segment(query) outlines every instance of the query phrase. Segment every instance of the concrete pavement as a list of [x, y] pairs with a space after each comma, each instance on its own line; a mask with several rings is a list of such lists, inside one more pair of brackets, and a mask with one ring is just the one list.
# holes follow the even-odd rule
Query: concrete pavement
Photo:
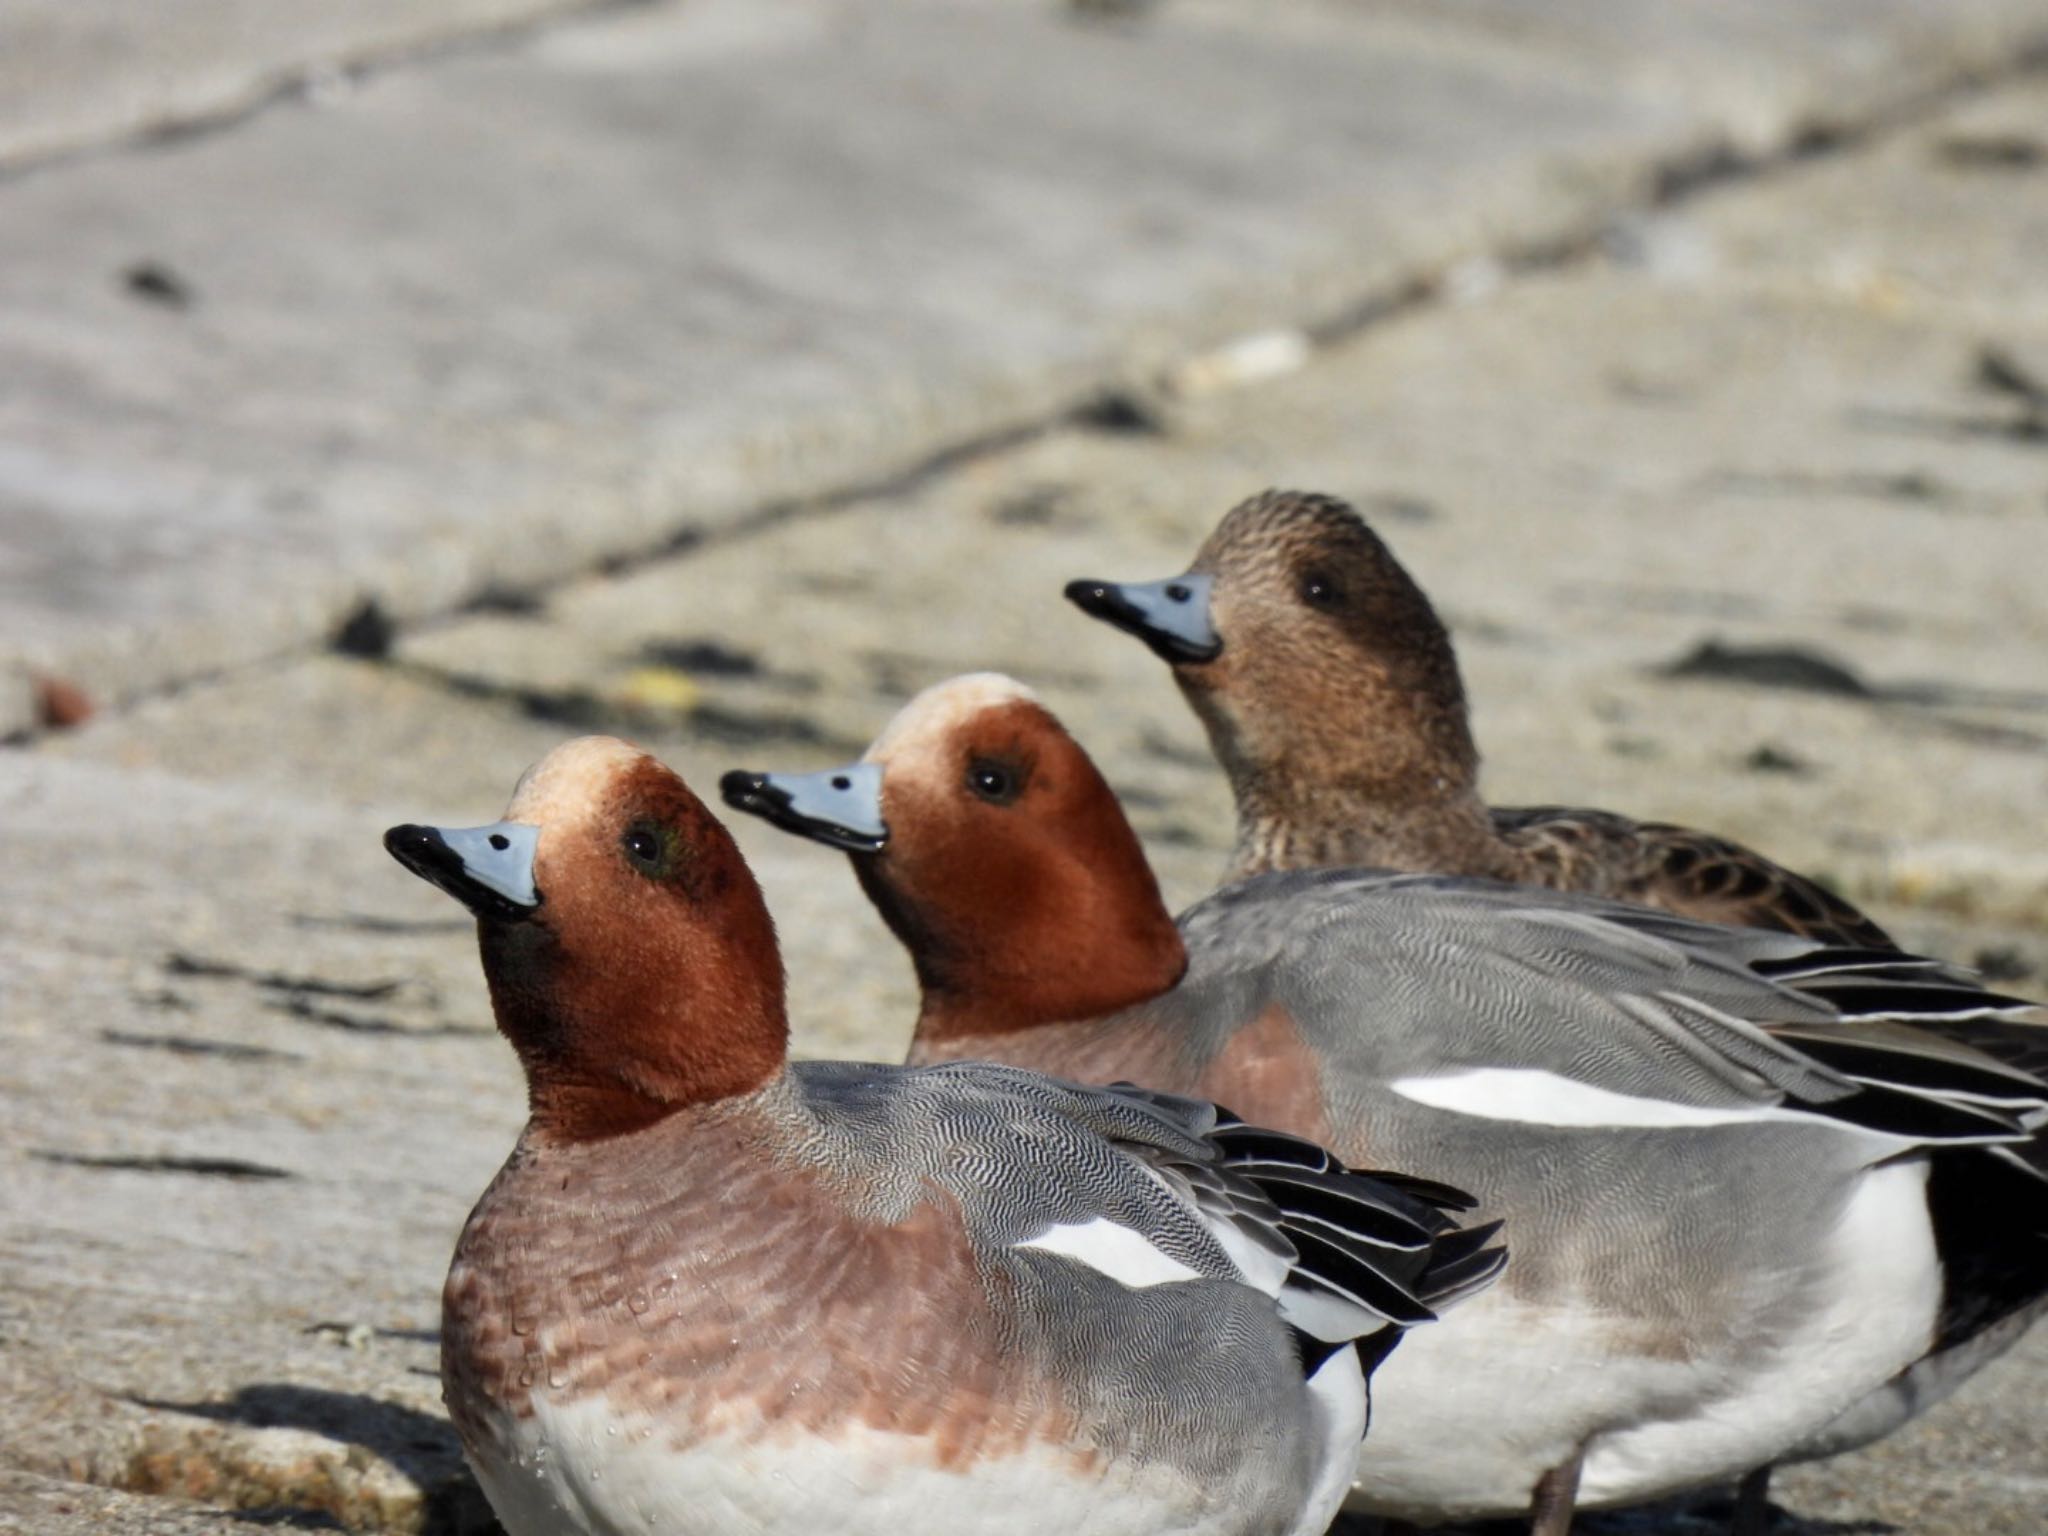
[[[2041, 381], [2048, 352], [2048, 87], [2023, 69], [2039, 6], [1174, 5], [1108, 28], [1027, 3], [739, 7], [710, 1], [607, 10], [474, 40], [513, 11], [447, 8], [442, 43], [151, 149], [110, 109], [0, 187], [0, 643], [21, 686], [0, 778], [0, 1531], [478, 1530], [485, 1518], [438, 1411], [432, 1330], [452, 1234], [517, 1129], [517, 1072], [490, 1028], [466, 924], [377, 847], [393, 821], [493, 815], [521, 767], [576, 730], [635, 734], [704, 786], [725, 766], [819, 766], [858, 748], [909, 690], [966, 666], [1003, 666], [1035, 682], [1106, 765], [1178, 901], [1212, 882], [1229, 832], [1223, 788], [1157, 662], [1058, 599], [1067, 576], [1165, 574], [1239, 494], [1283, 482], [1352, 495], [1439, 598], [1457, 630], [1497, 800], [1576, 798], [1721, 828], [1839, 882], [1909, 939], [2041, 993], [2048, 960], [2048, 595]], [[1780, 1480], [1795, 1531], [2032, 1532], [2048, 1499], [2037, 1339], [1894, 1442]], [[886, 1056], [900, 1050], [912, 996], [906, 967], [836, 856], [742, 825], [779, 918], [805, 1051]], [[1666, 672], [1708, 645], [1817, 654], [1861, 685], [1818, 692]], [[28, 671], [72, 678], [101, 706], [81, 729], [35, 727]], [[393, 621], [370, 657], [329, 654], [326, 637], [367, 596]], [[1624, 1528], [1703, 1530], [1672, 1512]]]
[[[1340, 321], [1477, 257], [1571, 246], [1665, 187], [1865, 125], [2017, 60], [2048, 33], [2039, 5], [2013, 0], [1795, 7], [1658, 6], [1615, 26], [1588, 7], [1168, 4], [1133, 25], [1088, 24], [1058, 4], [714, 0], [592, 9], [486, 0], [428, 9], [301, 4], [257, 20], [214, 6], [143, 11], [124, 30], [111, 7], [18, 6], [20, 115], [72, 114], [51, 159], [17, 126], [19, 171], [0, 191], [0, 734], [34, 724], [30, 672], [56, 676], [109, 703], [319, 643], [366, 599], [403, 618], [446, 611], [494, 583], [524, 584], [662, 545], [1060, 414], [1105, 386], [1250, 330]], [[268, 105], [179, 137], [191, 96]], [[278, 92], [280, 73], [327, 87]]]

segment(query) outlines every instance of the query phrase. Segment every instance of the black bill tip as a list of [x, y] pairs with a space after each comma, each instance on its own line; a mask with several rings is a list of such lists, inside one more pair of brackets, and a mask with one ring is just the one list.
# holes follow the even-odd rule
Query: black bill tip
[[1122, 584], [1085, 578], [1069, 582], [1063, 590], [1065, 597], [1083, 612], [1142, 640], [1156, 655], [1172, 665], [1201, 664], [1215, 660], [1223, 651], [1220, 641], [1200, 643], [1155, 623], [1146, 610], [1130, 600]]
[[402, 824], [384, 832], [383, 846], [405, 868], [456, 899], [481, 918], [506, 922], [531, 919], [537, 907], [519, 903], [474, 877], [461, 853], [450, 845], [440, 828], [416, 824]]
[[799, 809], [796, 796], [770, 774], [747, 770], [733, 770], [722, 775], [719, 783], [721, 798], [730, 808], [754, 815], [785, 831], [849, 853], [876, 853], [888, 846], [886, 829], [879, 834]]

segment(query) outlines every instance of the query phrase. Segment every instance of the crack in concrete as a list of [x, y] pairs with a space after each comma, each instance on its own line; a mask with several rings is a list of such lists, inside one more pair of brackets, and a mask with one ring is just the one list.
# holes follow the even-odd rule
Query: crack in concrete
[[359, 1013], [315, 1005], [305, 997], [296, 996], [266, 1001], [264, 1006], [273, 1012], [301, 1021], [350, 1033], [398, 1036], [410, 1038], [483, 1038], [495, 1036], [495, 1030], [489, 1026], [447, 1022], [431, 1025], [411, 1025], [389, 1016]]
[[59, 1149], [33, 1148], [27, 1153], [32, 1159], [51, 1164], [97, 1170], [187, 1174], [239, 1181], [269, 1181], [295, 1179], [297, 1175], [288, 1170], [237, 1158], [166, 1155], [102, 1155], [71, 1152]]
[[[2048, 33], [2017, 45], [2009, 58], [1994, 66], [1960, 67], [1950, 78], [1852, 113], [1816, 106], [1772, 148], [1746, 152], [1724, 131], [1710, 143], [1648, 157], [1641, 176], [1644, 193], [1596, 212], [1578, 228], [1538, 239], [1501, 242], [1497, 249], [1382, 285], [1319, 316], [1292, 322], [1315, 355], [1390, 321], [1453, 302], [1470, 267], [1486, 266], [1490, 283], [1564, 270], [1597, 258], [1616, 227], [1631, 215], [1666, 210], [1838, 156], [1873, 152], [1892, 139], [1971, 99], [2048, 70]], [[585, 578], [629, 573], [716, 543], [748, 538], [775, 527], [913, 493], [937, 478], [1063, 430], [1172, 431], [1155, 402], [1171, 391], [1167, 376], [1196, 359], [1182, 358], [1144, 379], [1103, 380], [1057, 409], [939, 445], [912, 462], [813, 496], [768, 501], [710, 530], [689, 522], [636, 549], [608, 555], [517, 591], [522, 611], [538, 611], [552, 593]], [[371, 594], [329, 642], [333, 648], [381, 660], [401, 633], [422, 633], [458, 621], [493, 602], [492, 589], [483, 589], [437, 612], [393, 620]], [[667, 3], [663, 0], [591, 0], [577, 9], [396, 54], [389, 66], [495, 46], [607, 10]], [[304, 643], [292, 643], [260, 658], [138, 690], [102, 707], [107, 713], [124, 713], [143, 703], [312, 654]], [[610, 716], [580, 695], [516, 700], [531, 713], [571, 723]], [[0, 739], [0, 746], [27, 746], [59, 726], [41, 724]], [[195, 131], [226, 130], [262, 109], [249, 106]], [[439, 680], [459, 690], [475, 690], [479, 680], [449, 676]], [[372, 644], [358, 631], [366, 624], [377, 630]]]
[[830, 730], [802, 714], [779, 710], [751, 710], [696, 697], [674, 704], [644, 703], [618, 692], [594, 686], [548, 687], [516, 683], [411, 661], [392, 661], [390, 668], [447, 694], [511, 708], [526, 717], [580, 731], [620, 731], [643, 737], [686, 725], [695, 739], [744, 749], [763, 745], [811, 747], [852, 758], [864, 751], [868, 742]]
[[229, 1041], [166, 1033], [151, 1033], [105, 1028], [100, 1031], [100, 1039], [108, 1043], [133, 1048], [159, 1050], [174, 1054], [246, 1062], [301, 1062], [306, 1058], [299, 1053]]
[[0, 157], [0, 184], [95, 160], [154, 151], [231, 131], [281, 106], [313, 100], [326, 93], [399, 71], [507, 49], [556, 29], [611, 13], [668, 4], [673, 0], [562, 0], [554, 11], [488, 23], [440, 37], [376, 45], [258, 74], [239, 95], [212, 106], [167, 115], [159, 120], [93, 139]]
[[264, 989], [294, 994], [306, 993], [363, 1001], [375, 1001], [394, 997], [407, 984], [395, 978], [363, 982], [344, 981], [309, 975], [296, 975], [274, 971], [259, 971], [236, 962], [193, 955], [184, 951], [172, 951], [164, 959], [163, 968], [169, 975], [244, 980]]

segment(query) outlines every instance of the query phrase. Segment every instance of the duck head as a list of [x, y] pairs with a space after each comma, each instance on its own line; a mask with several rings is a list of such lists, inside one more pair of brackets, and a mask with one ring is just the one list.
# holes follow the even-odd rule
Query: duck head
[[452, 895], [476, 914], [482, 963], [498, 1024], [517, 1052], [527, 1074], [535, 1131], [558, 1141], [590, 1140], [637, 1129], [682, 1108], [750, 1093], [781, 1072], [787, 1044], [783, 973], [773, 927], [755, 881], [726, 829], [672, 771], [641, 750], [609, 737], [585, 737], [560, 746], [523, 775], [502, 822], [464, 830], [405, 824], [385, 833], [385, 847], [406, 867]]
[[850, 852], [863, 889], [911, 954], [923, 992], [919, 1044], [1102, 1016], [1171, 989], [1186, 966], [1185, 950], [1140, 845], [1111, 790], [1084, 751], [1026, 687], [1007, 677], [978, 673], [937, 685], [906, 704], [857, 765], [805, 775], [735, 771], [721, 781], [726, 802], [792, 831]]
[[1396, 806], [1472, 792], [1477, 768], [1464, 691], [1448, 633], [1425, 594], [1361, 517], [1341, 499], [1305, 493], [1270, 490], [1233, 508], [1204, 543], [1188, 573], [1165, 582], [1134, 584], [1086, 580], [1069, 583], [1065, 595], [1084, 611], [1140, 637], [1172, 665], [1176, 681], [1203, 723], [1241, 801], [1314, 799], [1335, 794]]

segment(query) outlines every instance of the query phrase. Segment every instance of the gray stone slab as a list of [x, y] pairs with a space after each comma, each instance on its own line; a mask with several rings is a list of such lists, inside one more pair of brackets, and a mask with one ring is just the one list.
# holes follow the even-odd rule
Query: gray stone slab
[[[1163, 436], [1060, 431], [900, 494], [716, 542], [683, 558], [560, 588], [540, 617], [477, 617], [403, 637], [400, 656], [445, 676], [680, 741], [721, 729], [738, 764], [777, 746], [818, 767], [871, 733], [908, 691], [965, 667], [1012, 667], [1041, 687], [1108, 760], [1186, 900], [1212, 878], [1229, 825], [1199, 731], [1147, 653], [1077, 619], [1057, 595], [1066, 578], [1173, 571], [1233, 499], [1274, 482], [1343, 492], [1375, 516], [1460, 628], [1494, 795], [1506, 804], [1579, 799], [1723, 830], [1832, 878], [1962, 960], [2015, 941], [1972, 929], [2048, 927], [2048, 849], [2037, 811], [2048, 782], [2048, 609], [2035, 571], [2048, 567], [2042, 448], [2023, 403], [1981, 377], [1990, 337], [2023, 373], [2048, 333], [2048, 285], [2019, 247], [2034, 213], [1999, 182], [1966, 184], [1934, 150], [1972, 120], [2048, 126], [2048, 87], [2030, 84], [1931, 123], [1870, 154], [1789, 172], [1630, 234], [1610, 262], [1539, 276], [1383, 326], [1267, 383], [1163, 403]], [[1654, 670], [1711, 641], [1804, 647], [1846, 662], [1891, 703], [1665, 679]], [[1923, 260], [1960, 272], [1981, 252], [1982, 303], [1884, 276]]]
[[[1637, 193], [1654, 164], [1695, 156], [1728, 131], [1712, 112], [1523, 44], [1523, 28], [1319, 7], [1167, 6], [1140, 27], [1087, 26], [1053, 5], [695, 2], [555, 27], [507, 50], [372, 76], [343, 100], [279, 105], [224, 135], [73, 165], [0, 188], [0, 733], [30, 722], [26, 669], [58, 673], [103, 702], [314, 642], [367, 593], [402, 615], [442, 610], [489, 581], [532, 582], [1054, 412], [1100, 383], [1244, 329], [1336, 310], [1463, 256], [1580, 231]], [[1860, 97], [1827, 70], [1786, 64], [1788, 102], [1823, 92], [1841, 113], [1997, 59], [2033, 10], [2006, 0], [1889, 7], [1869, 27], [1881, 60]], [[1730, 42], [1710, 68], [1744, 71], [1786, 28], [1837, 31], [1825, 10]]]
[[[1652, 115], [1572, 85], [1548, 88], [1453, 58], [1422, 72], [1400, 51], [1295, 34], [1160, 28], [1134, 38], [1071, 26], [1046, 8], [790, 5], [767, 27], [734, 27], [717, 4], [676, 7], [556, 35], [526, 50], [377, 78], [333, 109], [272, 111], [231, 135], [0, 187], [0, 575], [10, 655], [44, 659], [106, 695], [317, 637], [367, 588], [404, 613], [447, 604], [486, 578], [529, 581], [761, 500], [1047, 410], [1118, 368], [1144, 339], [1199, 313], [1210, 325], [1348, 249], [1352, 274], [1389, 273], [1547, 188], [1560, 160], [1655, 133]], [[183, 309], [124, 291], [120, 274], [145, 261], [177, 274], [193, 296]]]
[[221, 0], [3, 0], [0, 17], [0, 175], [139, 135], [164, 134], [234, 116], [299, 85], [330, 97], [346, 89], [350, 72], [412, 52], [592, 7], [593, 0]]
[[[579, 308], [576, 274], [540, 284], [508, 191], [427, 178], [461, 209], [504, 218], [506, 305], [467, 300], [434, 261], [490, 270], [489, 242], [452, 235], [342, 151], [315, 197], [275, 167], [236, 192], [232, 134], [162, 161], [194, 207], [150, 212], [126, 161], [48, 176], [112, 175], [63, 240], [0, 220], [0, 245], [41, 255], [0, 269], [71, 317], [38, 330], [26, 299], [11, 308], [0, 351], [60, 358], [106, 407], [108, 468], [89, 429], [0, 394], [17, 488], [58, 464], [92, 519], [41, 525], [82, 546], [78, 565], [17, 566], [4, 611], [70, 657], [99, 644], [109, 678], [152, 676], [122, 655], [204, 634], [223, 668], [322, 626], [361, 583], [430, 606], [480, 574], [558, 573], [680, 508], [724, 524], [696, 547], [613, 575], [557, 582], [536, 612], [478, 614], [405, 632], [387, 665], [324, 656], [233, 668], [0, 757], [0, 1531], [216, 1533], [260, 1522], [454, 1533], [481, 1519], [438, 1409], [431, 1331], [452, 1234], [520, 1119], [517, 1072], [489, 1026], [467, 923], [376, 846], [394, 820], [490, 816], [520, 769], [563, 736], [595, 726], [645, 738], [703, 788], [726, 766], [822, 766], [860, 743], [910, 689], [967, 666], [1003, 666], [1037, 683], [1123, 790], [1176, 902], [1208, 886], [1227, 840], [1227, 802], [1195, 726], [1152, 658], [1059, 600], [1065, 577], [1169, 571], [1235, 496], [1278, 480], [1354, 495], [1444, 604], [1458, 631], [1497, 797], [1586, 799], [1720, 827], [1847, 884], [1918, 945], [2044, 965], [2047, 755], [2035, 659], [2048, 643], [2039, 443], [1995, 427], [2028, 407], [1982, 366], [1993, 341], [2031, 378], [2048, 343], [2021, 152], [2048, 124], [2048, 87], [2000, 90], [1877, 146], [1616, 229], [1609, 259], [1538, 277], [1468, 269], [1444, 302], [1326, 348], [1264, 353], [1276, 376], [1212, 358], [1155, 401], [1160, 432], [1058, 429], [869, 498], [774, 521], [727, 517], [801, 451], [846, 468], [1002, 415], [978, 395], [833, 449], [768, 447], [713, 494], [679, 470], [633, 528], [589, 487], [634, 484], [636, 454], [665, 431], [681, 441], [722, 382], [690, 370], [609, 379], [604, 359], [652, 369], [713, 310]], [[1070, 190], [1080, 129], [1055, 124], [1038, 147], [972, 141], [991, 171], [988, 242], [1018, 244], [1008, 309], [977, 313], [988, 252], [948, 267], [882, 220], [840, 219], [939, 287], [906, 311], [878, 274], [845, 291], [777, 245], [802, 223], [765, 190], [711, 179], [728, 249], [800, 291], [864, 295], [826, 326], [768, 337], [777, 370], [734, 374], [735, 394], [781, 381], [818, 421], [850, 381], [931, 359], [948, 368], [982, 331], [1025, 358], [1130, 328], [1045, 372], [1067, 390], [1199, 341], [1175, 306], [1245, 274], [1139, 241], [1148, 266], [1095, 271], [1079, 232], [1070, 330], [1056, 329], [1056, 234], [1002, 223], [1034, 152], [1047, 185]], [[2037, 1390], [2048, 1338], [2034, 1338], [1949, 1405], [1870, 1453], [1783, 1475], [1780, 1495], [1810, 1533], [1879, 1520], [1917, 1536], [2032, 1530], [2048, 1469]], [[747, 821], [736, 828], [769, 893], [790, 961], [798, 1047], [810, 1054], [896, 1056], [911, 1016], [908, 970], [839, 858]], [[1931, 702], [1900, 706], [1656, 678], [1649, 669], [1711, 636], [1823, 647], [1878, 684], [1936, 684]], [[613, 69], [675, 33], [662, 13], [632, 27], [561, 31], [530, 59], [473, 60], [458, 92], [422, 92], [418, 112], [500, 120], [480, 104], [551, 69]], [[125, 231], [163, 227], [219, 263], [231, 297], [166, 313], [95, 288]], [[376, 208], [392, 240], [369, 273], [262, 206]], [[1407, 20], [1408, 35], [1508, 77], [1538, 69], [1492, 21], [1442, 40]], [[590, 237], [605, 295], [684, 217]], [[618, 115], [668, 123], [674, 61], [612, 77]], [[725, 13], [727, 67], [823, 46]], [[1237, 11], [1187, 5], [1190, 58], [1245, 24]], [[963, 241], [975, 187], [931, 185], [919, 198]], [[334, 122], [286, 107], [250, 126], [316, 144]], [[1137, 161], [1108, 159], [1072, 208], [1100, 212]], [[728, 356], [781, 298], [727, 302]], [[574, 171], [646, 187], [656, 150]], [[1309, 232], [1228, 231], [1279, 264]], [[1198, 180], [1209, 139], [1145, 160]], [[258, 495], [275, 478], [308, 496], [297, 524]], [[67, 288], [56, 261], [75, 237], [100, 263]], [[1249, 298], [1202, 321], [1227, 336], [1267, 311]], [[1286, 195], [1229, 186], [1222, 207], [1284, 209]], [[572, 188], [540, 224], [614, 205]], [[416, 591], [372, 579], [394, 560], [426, 570]], [[818, 82], [819, 137], [852, 109]], [[1194, 190], [1160, 196], [1203, 238]], [[1278, 22], [1271, 48], [1342, 20]], [[438, 358], [448, 405], [406, 370]], [[1139, 49], [1152, 33], [1110, 30], [1087, 45]], [[314, 425], [358, 433], [321, 461]], [[888, 159], [856, 124], [849, 164]], [[1679, 1516], [1608, 1529], [1702, 1532]], [[143, 442], [160, 480], [114, 452]], [[767, 394], [713, 424], [762, 419]], [[456, 510], [405, 501], [439, 484]], [[893, 116], [901, 157], [924, 129]], [[925, 351], [897, 352], [905, 312]]]
[[1947, 69], [1992, 69], [2028, 58], [2040, 35], [2043, 16], [2034, 5], [1941, 5], [1908, 0], [1719, 0], [1712, 4], [1616, 5], [1599, 0], [1394, 0], [1393, 9], [1426, 18], [1434, 26], [1456, 24], [1511, 45], [1532, 63], [1607, 77], [1650, 100], [1682, 101], [1725, 127], [1727, 147], [1739, 154], [1764, 154], [1792, 139], [1856, 129], [1875, 116], [1915, 103]]
[[[2048, 328], [2048, 285], [2041, 281], [2042, 250], [2048, 249], [2048, 89], [2035, 82], [1984, 95], [1851, 161], [1802, 167], [1765, 196], [1705, 199], [1689, 213], [1694, 262], [1716, 263], [1778, 293], [1903, 317], [1935, 317], [2007, 352], [2037, 392], [2048, 391], [2048, 358], [2019, 356]], [[1967, 386], [1977, 381], [1966, 361], [1956, 382]], [[1977, 394], [1986, 409], [1999, 404], [1996, 393]]]

